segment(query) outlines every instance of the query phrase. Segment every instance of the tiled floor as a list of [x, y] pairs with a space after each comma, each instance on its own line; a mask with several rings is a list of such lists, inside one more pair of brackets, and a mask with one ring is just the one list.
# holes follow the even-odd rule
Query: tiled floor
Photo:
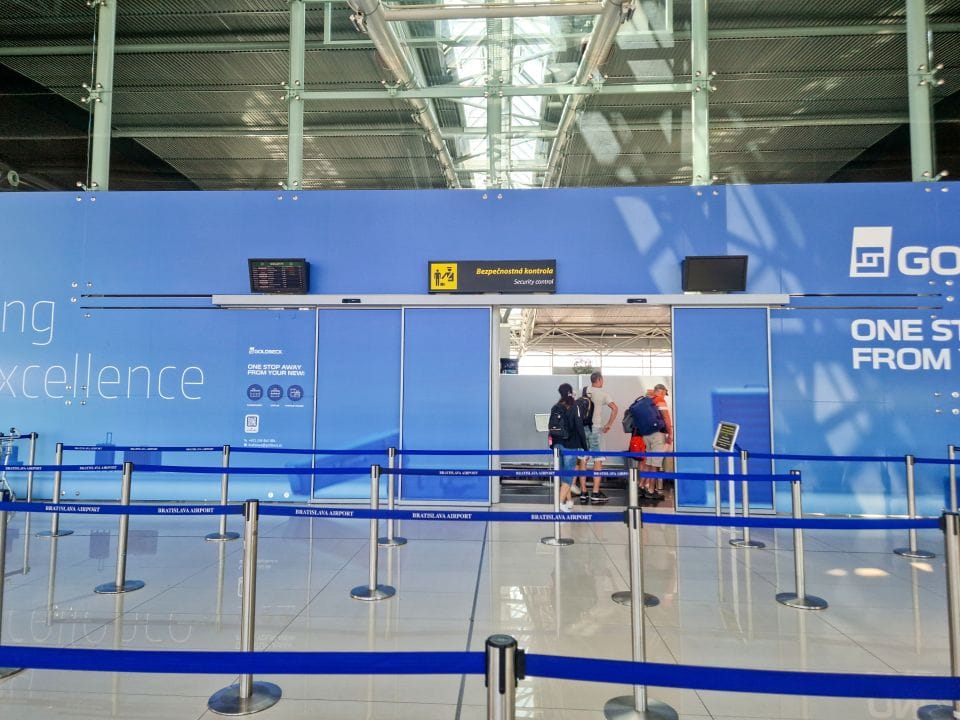
[[[368, 523], [355, 520], [264, 517], [260, 524], [256, 649], [271, 651], [480, 651], [491, 633], [511, 633], [528, 652], [626, 660], [631, 652], [629, 609], [611, 601], [610, 594], [628, 587], [626, 530], [621, 524], [563, 525], [574, 546], [555, 548], [540, 543], [553, 524], [403, 522], [399, 531], [410, 544], [381, 551], [381, 582], [396, 586], [397, 596], [374, 604], [350, 599], [349, 589], [367, 583]], [[939, 532], [921, 533], [921, 544], [939, 554], [933, 561], [910, 561], [889, 552], [904, 543], [903, 533], [819, 531], [806, 533], [807, 592], [827, 598], [831, 607], [820, 612], [794, 610], [775, 603], [775, 593], [794, 590], [791, 532], [753, 531], [766, 549], [735, 549], [727, 541], [738, 532], [647, 523], [644, 529], [646, 590], [660, 597], [660, 604], [647, 610], [647, 659], [655, 662], [798, 670], [946, 675], [949, 671], [944, 570]], [[32, 535], [48, 526], [49, 516], [35, 516], [27, 533], [25, 513], [16, 513], [8, 540], [2, 635], [5, 644], [92, 648], [230, 650], [239, 648], [241, 543], [204, 543], [202, 535], [217, 529], [214, 518], [132, 516], [127, 577], [146, 581], [144, 589], [120, 596], [94, 595], [93, 587], [114, 578], [117, 518], [62, 516], [61, 526], [77, 532], [54, 541]], [[0, 682], [0, 716], [5, 720], [108, 718], [212, 718], [206, 699], [236, 679], [228, 675], [161, 675], [27, 670]], [[297, 676], [264, 677], [282, 687], [282, 700], [258, 718], [472, 719], [486, 717], [484, 682], [480, 676]], [[917, 702], [742, 694], [651, 688], [648, 696], [671, 704], [683, 718], [794, 720], [798, 719], [916, 718]], [[631, 692], [628, 686], [531, 678], [518, 683], [518, 718], [600, 718], [605, 701]], [[508, 504], [503, 510], [544, 509]]]

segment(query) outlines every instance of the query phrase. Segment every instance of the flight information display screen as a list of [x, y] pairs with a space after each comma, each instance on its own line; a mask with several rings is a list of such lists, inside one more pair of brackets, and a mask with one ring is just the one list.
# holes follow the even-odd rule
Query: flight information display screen
[[289, 294], [307, 294], [309, 285], [309, 265], [303, 258], [267, 259], [248, 259], [250, 289], [252, 293]]

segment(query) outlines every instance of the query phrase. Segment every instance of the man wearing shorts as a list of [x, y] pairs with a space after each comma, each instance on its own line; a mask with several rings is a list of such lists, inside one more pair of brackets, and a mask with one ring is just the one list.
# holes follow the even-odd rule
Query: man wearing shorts
[[[587, 389], [587, 393], [594, 404], [594, 413], [590, 429], [587, 433], [588, 450], [598, 453], [601, 449], [601, 437], [609, 431], [613, 423], [618, 417], [618, 407], [609, 394], [603, 390], [604, 378], [598, 370], [590, 375], [591, 385]], [[606, 503], [609, 499], [600, 489], [600, 475], [594, 475], [593, 480], [592, 491], [589, 496], [589, 502], [596, 504]], [[595, 471], [601, 470], [605, 458], [598, 455], [593, 455], [593, 466]], [[609, 407], [610, 411], [607, 421], [603, 421], [603, 406]], [[581, 503], [585, 495], [581, 494]]]
[[[664, 384], [658, 384], [646, 393], [653, 401], [660, 413], [665, 426], [663, 431], [643, 436], [647, 451], [651, 453], [661, 453], [669, 451], [673, 441], [672, 420], [666, 398], [668, 391]], [[664, 495], [656, 490], [655, 480], [650, 478], [641, 483], [640, 491], [643, 498], [659, 501], [664, 500]], [[642, 468], [648, 472], [662, 472], [664, 457], [652, 457], [648, 455], [644, 459]]]

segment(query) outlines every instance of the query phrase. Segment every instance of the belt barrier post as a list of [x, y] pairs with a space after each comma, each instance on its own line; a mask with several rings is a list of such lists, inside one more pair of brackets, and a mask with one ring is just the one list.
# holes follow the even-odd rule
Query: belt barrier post
[[[818, 610], [828, 608], [828, 603], [821, 598], [806, 594], [805, 587], [804, 552], [802, 528], [797, 527], [793, 529], [795, 581], [796, 593], [780, 593], [776, 595], [776, 600], [782, 604], [799, 609], [812, 610]], [[802, 519], [800, 471], [791, 469], [790, 474], [796, 477], [791, 481], [792, 501], [792, 517], [796, 520]]]
[[956, 460], [956, 452], [957, 446], [951, 444], [948, 447], [948, 457], [950, 461], [949, 470], [949, 480], [950, 486], [949, 490], [950, 496], [950, 512], [958, 512], [958, 503], [957, 482], [956, 465], [954, 464]]
[[[227, 505], [229, 501], [229, 474], [228, 470], [230, 463], [231, 446], [227, 444], [222, 447], [222, 466], [224, 470], [221, 477], [221, 486], [220, 505]], [[239, 538], [239, 533], [227, 531], [227, 517], [225, 514], [220, 517], [219, 531], [215, 533], [210, 533], [205, 536], [205, 540], [210, 541], [231, 541]]]
[[[908, 518], [917, 520], [915, 490], [915, 456], [906, 454], [905, 459], [907, 487], [907, 500]], [[936, 557], [935, 553], [922, 549], [918, 549], [917, 534], [916, 528], [911, 528], [908, 532], [909, 543], [908, 547], [895, 548], [893, 552], [904, 557], [922, 559], [927, 559]]]
[[[637, 468], [628, 468], [628, 507], [639, 507], [639, 472]], [[629, 590], [615, 592], [611, 595], [611, 599], [616, 603], [630, 607], [632, 604], [632, 591]], [[660, 601], [658, 597], [648, 593], [643, 594], [645, 607], [652, 607], [658, 605]], [[628, 536], [628, 547], [631, 548], [630, 553], [635, 552], [632, 548], [635, 540], [639, 543], [639, 538], [635, 539], [632, 533]]]
[[[557, 516], [561, 511], [560, 506], [561, 464], [561, 449], [559, 445], [553, 445], [553, 467], [554, 471], [553, 496], [553, 511]], [[554, 546], [568, 546], [574, 544], [573, 538], [565, 538], [561, 537], [561, 524], [559, 520], [554, 521], [554, 535], [541, 538], [541, 543]]]
[[[35, 465], [36, 453], [36, 444], [38, 436], [37, 432], [32, 432], [27, 435], [30, 440], [28, 464], [32, 466]], [[27, 474], [27, 495], [26, 500], [28, 503], [33, 501], [33, 491], [34, 471], [30, 470]]]
[[715, 479], [714, 483], [715, 499], [715, 513], [716, 517], [721, 517], [721, 482], [719, 478], [720, 474], [720, 457], [716, 453], [714, 456], [714, 471]]
[[[750, 517], [749, 500], [749, 482], [746, 478], [748, 474], [748, 450], [740, 450], [741, 468], [741, 474], [745, 479], [741, 483], [742, 507], [742, 515], [745, 519]], [[731, 539], [729, 543], [735, 547], [752, 548], [765, 548], [765, 543], [751, 540], [749, 526], [743, 526], [743, 537]]]
[[[0, 510], [0, 642], [2, 642], [3, 597], [4, 593], [5, 569], [6, 545], [6, 540], [8, 520], [8, 514], [7, 510]], [[0, 679], [6, 678], [22, 671], [24, 668], [18, 668], [0, 667]], [[0, 489], [0, 502], [11, 502], [10, 493], [5, 489]]]
[[[378, 519], [374, 516], [370, 521], [369, 578], [367, 586], [357, 586], [351, 590], [350, 596], [355, 599], [365, 601], [377, 601], [392, 597], [397, 591], [391, 586], [378, 584]], [[379, 491], [381, 471], [381, 467], [375, 464], [371, 466], [371, 490], [370, 509], [375, 512], [379, 509]]]
[[516, 639], [509, 635], [497, 634], [488, 637], [485, 644], [485, 686], [487, 690], [487, 720], [515, 720], [516, 681], [525, 677], [524, 651], [518, 649]]
[[[941, 521], [944, 533], [947, 585], [948, 628], [951, 668], [951, 675], [955, 678], [960, 676], [960, 515], [956, 511], [944, 512]], [[917, 715], [920, 720], [953, 720], [960, 717], [960, 701], [954, 699], [950, 706], [940, 705], [931, 705], [919, 707]]]
[[[637, 662], [645, 662], [645, 632], [643, 578], [642, 533], [642, 509], [638, 506], [632, 506], [626, 509], [626, 519], [630, 534], [629, 551], [630, 579], [633, 596], [631, 604], [632, 661]], [[642, 720], [678, 720], [678, 713], [670, 706], [661, 702], [648, 700], [646, 685], [634, 685], [632, 695], [620, 696], [608, 700], [604, 707], [604, 715], [609, 720], [637, 719]]]
[[[251, 654], [254, 650], [256, 601], [256, 590], [259, 500], [246, 500], [244, 504], [244, 545], [242, 579], [242, 590], [240, 650]], [[251, 674], [241, 674], [238, 683], [221, 689], [208, 699], [208, 708], [215, 713], [225, 715], [248, 715], [267, 709], [277, 703], [283, 693], [276, 684], [262, 681], [254, 682]]]
[[[118, 534], [117, 568], [114, 582], [101, 584], [94, 588], [94, 593], [103, 594], [123, 593], [137, 590], [145, 586], [145, 582], [138, 580], [125, 580], [129, 519], [128, 513], [120, 514]], [[133, 468], [133, 463], [124, 461], [120, 504], [124, 507], [128, 507], [130, 502]]]
[[[395, 510], [395, 475], [392, 471], [396, 468], [396, 463], [397, 449], [391, 446], [388, 450], [388, 476], [387, 491], [388, 509], [391, 511]], [[385, 537], [378, 539], [378, 545], [385, 547], [394, 547], [403, 545], [407, 543], [407, 538], [394, 535], [395, 521], [392, 517], [387, 520], [386, 524], [387, 532]]]
[[[37, 533], [37, 537], [58, 537], [73, 534], [74, 530], [59, 530], [59, 513], [51, 513], [51, 530]], [[53, 490], [51, 496], [51, 502], [55, 504], [60, 503], [61, 491], [62, 473], [59, 469], [54, 472]], [[55, 452], [55, 463], [58, 467], [62, 465], [63, 455], [63, 442], [57, 442]]]

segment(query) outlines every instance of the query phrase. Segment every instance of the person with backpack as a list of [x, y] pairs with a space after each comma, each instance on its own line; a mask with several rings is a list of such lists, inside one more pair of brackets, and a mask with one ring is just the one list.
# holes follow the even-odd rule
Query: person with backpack
[[[589, 438], [592, 431], [592, 422], [594, 411], [594, 404], [588, 393], [588, 387], [583, 387], [581, 396], [577, 400], [578, 411], [583, 422], [584, 429], [589, 445]], [[585, 504], [589, 503], [589, 496], [587, 488], [587, 476], [577, 476], [571, 486], [571, 490], [574, 495], [579, 495], [581, 504]], [[578, 456], [576, 466], [576, 470], [584, 470], [587, 466], [588, 456]]]
[[[604, 380], [601, 372], [596, 371], [590, 374], [591, 385], [586, 390], [588, 396], [593, 404], [593, 413], [590, 420], [591, 428], [587, 435], [588, 445], [587, 449], [598, 453], [601, 449], [601, 437], [607, 433], [618, 416], [618, 407], [609, 394], [603, 390]], [[600, 475], [594, 475], [592, 489], [588, 499], [584, 500], [584, 494], [581, 494], [581, 502], [599, 504], [608, 502], [609, 498], [600, 489]], [[593, 467], [595, 471], [601, 471], [605, 458], [598, 455], [593, 455]], [[605, 406], [609, 408], [609, 415], [606, 421], [603, 420], [603, 410]]]
[[[672, 444], [672, 419], [665, 398], [668, 392], [664, 384], [657, 384], [648, 391], [644, 401], [644, 412], [649, 419], [642, 427], [637, 423], [637, 431], [642, 435], [648, 452], [659, 453], [668, 452]], [[660, 502], [666, 497], [656, 489], [656, 481], [652, 478], [646, 478], [641, 481], [641, 497]], [[662, 472], [664, 457], [654, 457], [646, 456], [640, 469], [649, 472]], [[635, 424], [637, 419], [635, 414]]]
[[[572, 387], [569, 383], [562, 383], [558, 389], [560, 399], [551, 409], [548, 423], [548, 439], [551, 447], [558, 445], [565, 450], [586, 450], [588, 446], [583, 424]], [[561, 476], [560, 495], [560, 506], [562, 511], [569, 512], [573, 507], [570, 478]], [[561, 452], [561, 470], [576, 470], [578, 455], [574, 452]]]

